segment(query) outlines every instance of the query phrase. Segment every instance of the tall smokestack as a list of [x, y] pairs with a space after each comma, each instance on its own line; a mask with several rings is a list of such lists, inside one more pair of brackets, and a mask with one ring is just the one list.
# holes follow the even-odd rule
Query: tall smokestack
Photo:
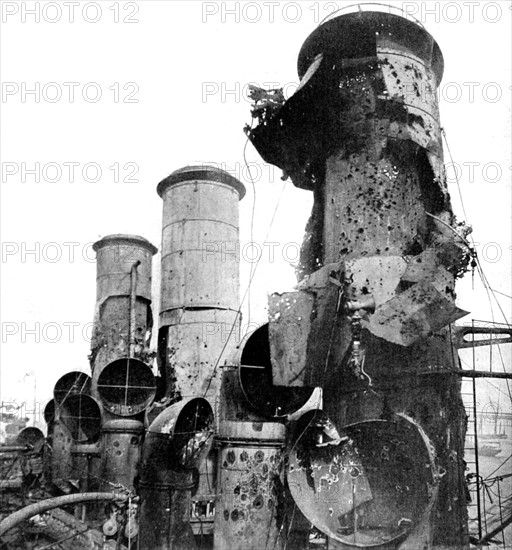
[[[158, 250], [142, 236], [115, 234], [104, 237], [93, 245], [97, 263], [97, 284], [96, 307], [90, 361], [93, 374], [93, 394], [97, 391], [95, 387], [98, 377], [105, 366], [115, 360], [130, 357], [130, 346], [132, 346], [133, 357], [144, 360], [148, 350], [148, 333], [152, 329], [151, 298], [151, 279], [152, 257]], [[133, 267], [138, 261], [135, 311], [132, 312], [130, 303]], [[135, 327], [130, 326], [130, 314], [135, 315]]]
[[[176, 171], [158, 184], [157, 191], [163, 201], [161, 273], [161, 298], [158, 353], [166, 400], [171, 402], [197, 397], [206, 398], [214, 413], [214, 422], [218, 426], [218, 406], [222, 366], [234, 350], [239, 338], [239, 202], [245, 194], [245, 189], [241, 182], [223, 170], [209, 166], [188, 166]], [[198, 487], [192, 499], [193, 513], [192, 518], [194, 533], [199, 536], [212, 534], [216, 496], [217, 450], [213, 449], [200, 466]]]
[[[270, 333], [274, 384], [285, 386], [323, 386], [324, 410], [339, 431], [351, 424], [374, 433], [370, 438], [388, 447], [382, 421], [395, 423], [399, 440], [397, 413], [407, 413], [434, 444], [440, 471], [447, 471], [440, 483], [437, 505], [423, 529], [414, 525], [420, 519], [409, 517], [393, 535], [395, 516], [400, 513], [400, 496], [371, 481], [373, 493], [367, 491], [365, 470], [358, 469], [361, 496], [344, 510], [331, 509], [338, 527], [327, 531], [333, 546], [367, 540], [371, 545], [409, 536], [415, 548], [444, 544], [451, 548], [466, 548], [467, 542], [464, 479], [465, 416], [457, 376], [452, 372], [460, 367], [450, 340], [450, 323], [466, 314], [454, 306], [455, 279], [465, 271], [468, 261], [467, 249], [456, 233], [466, 234], [467, 228], [455, 222], [446, 185], [436, 89], [443, 75], [443, 57], [436, 42], [421, 25], [393, 14], [362, 10], [334, 18], [317, 27], [302, 46], [297, 64], [302, 84], [291, 98], [278, 104], [258, 100], [252, 113], [261, 123], [247, 133], [265, 160], [282, 168], [296, 186], [314, 191], [314, 205], [303, 246], [299, 273], [301, 291], [270, 297]], [[287, 342], [283, 332], [293, 322], [306, 337], [292, 345]], [[395, 480], [397, 489], [402, 487], [399, 456], [394, 470], [383, 470], [382, 479]], [[420, 503], [425, 486], [417, 475], [416, 497]], [[371, 532], [371, 522], [381, 525], [382, 533]], [[309, 518], [321, 529], [330, 522]], [[378, 463], [368, 458], [370, 470], [380, 468]], [[424, 514], [431, 508], [428, 499], [424, 498]], [[360, 453], [369, 452], [361, 442]]]
[[206, 396], [215, 412], [218, 396], [221, 365], [237, 344], [239, 321], [239, 202], [245, 194], [245, 188], [235, 177], [220, 169], [208, 166], [189, 166], [176, 171], [158, 184], [157, 191], [163, 201], [162, 237], [161, 301], [159, 325], [159, 353], [166, 395], [173, 400], [190, 397]]
[[116, 234], [105, 237], [94, 244], [93, 248], [97, 254], [97, 291], [95, 321], [90, 358], [92, 373], [92, 393], [101, 403], [105, 412], [101, 429], [101, 461], [99, 468], [102, 489], [109, 490], [113, 484], [119, 484], [129, 489], [133, 489], [143, 441], [145, 412], [152, 403], [156, 392], [154, 375], [149, 365], [151, 358], [149, 346], [153, 322], [151, 308], [151, 279], [152, 257], [158, 249], [141, 236]]

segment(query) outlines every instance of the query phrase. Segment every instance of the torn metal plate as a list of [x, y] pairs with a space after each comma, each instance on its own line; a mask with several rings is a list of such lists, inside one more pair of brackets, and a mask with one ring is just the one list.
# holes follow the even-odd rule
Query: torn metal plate
[[455, 306], [453, 302], [444, 296], [430, 283], [417, 283], [408, 289], [377, 308], [374, 314], [370, 316], [369, 321], [363, 321], [363, 326], [376, 336], [398, 345], [407, 346], [468, 314], [469, 313]]
[[340, 262], [326, 265], [302, 281], [298, 291], [271, 295], [269, 299], [269, 335], [273, 383], [278, 386], [313, 387], [321, 385], [325, 380], [328, 360], [335, 361], [339, 354], [342, 358], [350, 342], [350, 337], [339, 313], [341, 303], [343, 266]]
[[372, 256], [348, 260], [346, 262], [346, 279], [350, 280], [352, 294], [349, 299], [360, 299], [366, 295], [371, 294], [375, 301], [377, 307], [381, 304], [386, 302], [395, 295], [395, 290], [408, 266], [406, 260], [401, 256]]
[[311, 319], [315, 305], [315, 295], [305, 291], [283, 293], [269, 296], [269, 337], [271, 353], [273, 384], [281, 386], [302, 386], [307, 360], [307, 347], [308, 339], [311, 329]]

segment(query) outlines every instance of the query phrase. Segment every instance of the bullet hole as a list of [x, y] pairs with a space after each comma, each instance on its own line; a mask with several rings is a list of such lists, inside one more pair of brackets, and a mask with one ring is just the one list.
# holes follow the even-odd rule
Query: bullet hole
[[234, 490], [234, 494], [238, 496], [239, 494], [240, 496], [240, 487], [241, 486], [237, 485]]
[[239, 516], [238, 511], [237, 509], [236, 509], [232, 511], [231, 516], [232, 521], [237, 521]]
[[259, 495], [254, 499], [253, 504], [254, 508], [259, 509], [261, 509], [263, 506], [263, 499], [261, 495]]
[[224, 518], [226, 521], [229, 520], [229, 512], [228, 510], [224, 510], [224, 514], [223, 512]]
[[117, 440], [116, 439], [113, 443], [114, 448], [115, 447], [119, 447], [120, 446], [120, 442]]
[[223, 467], [226, 468], [228, 467], [228, 465], [227, 461], [224, 461], [223, 463]]
[[363, 286], [361, 290], [362, 294], [366, 295], [369, 294], [369, 291], [367, 287], [365, 286]]
[[273, 500], [269, 498], [267, 503], [268, 509], [272, 509], [273, 505]]
[[245, 461], [248, 459], [248, 455], [246, 451], [243, 451], [240, 455], [240, 461], [244, 462]]
[[255, 461], [258, 462], [262, 462], [264, 459], [264, 453], [261, 451], [257, 451], [254, 456]]
[[248, 500], [247, 499], [247, 495], [246, 494], [242, 494], [241, 496], [241, 500], [244, 501]]
[[236, 459], [234, 451], [230, 450], [227, 454], [227, 461], [231, 464], [233, 464], [234, 463]]
[[132, 436], [130, 440], [130, 444], [133, 446], [137, 446], [139, 442], [139, 438], [135, 436]]
[[357, 467], [353, 467], [351, 470], [350, 475], [352, 478], [356, 478], [360, 475], [360, 471]]
[[123, 455], [122, 454], [122, 452], [123, 451], [120, 450], [116, 451], [116, 455], [119, 456]]
[[364, 231], [364, 227], [363, 229], [362, 227], [358, 229], [358, 233], [362, 234]]

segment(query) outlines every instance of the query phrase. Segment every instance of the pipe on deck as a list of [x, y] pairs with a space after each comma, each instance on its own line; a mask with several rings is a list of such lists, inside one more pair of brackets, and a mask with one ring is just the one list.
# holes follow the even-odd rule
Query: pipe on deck
[[86, 502], [105, 501], [125, 501], [129, 496], [125, 494], [108, 492], [91, 492], [87, 493], [80, 493], [47, 499], [27, 506], [13, 513], [0, 522], [0, 537], [17, 525], [26, 520], [34, 516], [59, 507]]

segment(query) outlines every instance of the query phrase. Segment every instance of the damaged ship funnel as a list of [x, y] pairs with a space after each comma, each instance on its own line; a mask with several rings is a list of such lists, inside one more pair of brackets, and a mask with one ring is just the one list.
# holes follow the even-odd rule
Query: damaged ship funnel
[[[298, 56], [299, 88], [291, 98], [271, 101], [265, 97], [279, 98], [279, 93], [255, 94], [252, 114], [259, 124], [245, 130], [264, 160], [281, 168], [297, 187], [313, 191], [314, 203], [301, 251], [298, 291], [271, 296], [269, 305], [272, 373], [274, 384], [283, 387], [323, 387], [323, 411], [341, 434], [344, 426], [367, 422], [380, 447], [388, 446], [384, 438], [379, 439], [379, 421], [389, 422], [393, 415], [404, 413], [415, 421], [433, 444], [445, 475], [440, 483], [438, 500], [430, 517], [404, 548], [430, 548], [431, 542], [464, 549], [467, 545], [466, 510], [453, 502], [464, 502], [464, 448], [465, 414], [456, 375], [418, 376], [436, 365], [440, 373], [459, 368], [450, 338], [449, 325], [467, 313], [455, 307], [455, 280], [465, 272], [471, 256], [465, 238], [470, 228], [455, 220], [448, 193], [443, 159], [442, 134], [436, 90], [443, 76], [443, 57], [436, 41], [421, 24], [372, 6], [369, 11], [346, 12], [320, 24], [305, 41]], [[354, 521], [350, 526], [341, 523], [344, 502], [332, 507], [333, 516], [314, 523], [319, 528], [329, 524], [329, 546], [353, 540], [353, 547], [372, 546], [363, 542], [374, 528], [383, 529], [375, 540], [392, 540], [392, 531], [364, 519], [370, 517], [372, 504], [352, 502]], [[300, 342], [291, 344], [285, 333], [291, 323], [301, 335]], [[391, 490], [385, 497], [394, 508], [400, 497]], [[427, 510], [430, 499], [424, 498], [422, 505]]]

